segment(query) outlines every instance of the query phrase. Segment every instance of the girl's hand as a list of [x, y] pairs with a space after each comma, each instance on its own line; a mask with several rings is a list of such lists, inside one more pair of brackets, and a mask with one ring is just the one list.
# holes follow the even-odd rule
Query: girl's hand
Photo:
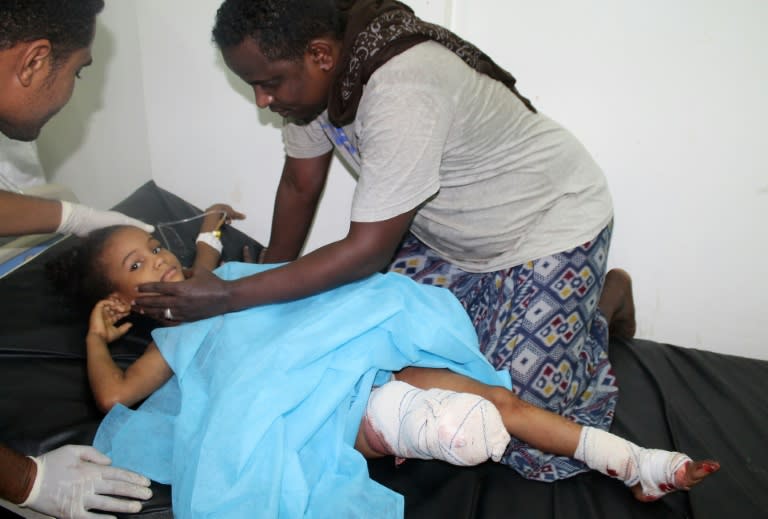
[[123, 302], [115, 298], [111, 297], [100, 301], [95, 305], [90, 317], [88, 335], [93, 335], [98, 337], [106, 343], [110, 343], [126, 334], [133, 324], [128, 321], [116, 328], [115, 323], [127, 316], [131, 309], [130, 305]]
[[242, 220], [246, 218], [244, 214], [237, 211], [227, 204], [215, 204], [206, 209], [205, 213], [211, 213], [204, 218], [201, 227], [200, 232], [210, 232], [218, 229], [224, 224], [230, 224], [234, 220]]

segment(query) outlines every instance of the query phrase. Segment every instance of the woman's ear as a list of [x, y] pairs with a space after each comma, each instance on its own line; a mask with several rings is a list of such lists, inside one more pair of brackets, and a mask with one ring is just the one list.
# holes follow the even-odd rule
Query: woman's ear
[[30, 86], [35, 79], [40, 78], [46, 79], [50, 73], [52, 60], [52, 49], [50, 41], [46, 39], [39, 39], [34, 41], [23, 43], [24, 47], [20, 55], [16, 71], [18, 77], [21, 84], [26, 87]]

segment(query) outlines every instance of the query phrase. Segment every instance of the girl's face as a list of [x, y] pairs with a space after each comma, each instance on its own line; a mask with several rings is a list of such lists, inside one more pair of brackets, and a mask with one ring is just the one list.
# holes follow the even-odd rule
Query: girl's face
[[112, 234], [105, 245], [101, 260], [107, 277], [115, 285], [115, 293], [125, 301], [130, 302], [138, 295], [137, 286], [143, 283], [152, 282], [169, 282], [184, 281], [184, 276], [181, 264], [173, 253], [163, 247], [158, 240], [144, 230], [134, 227], [127, 227]]

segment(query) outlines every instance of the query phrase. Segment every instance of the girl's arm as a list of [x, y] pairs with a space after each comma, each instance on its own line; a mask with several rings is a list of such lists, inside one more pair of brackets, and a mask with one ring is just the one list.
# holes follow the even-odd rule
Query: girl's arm
[[102, 412], [107, 412], [117, 403], [130, 406], [145, 398], [158, 388], [173, 375], [172, 371], [158, 350], [154, 342], [149, 345], [144, 353], [130, 366], [125, 371], [116, 364], [112, 358], [107, 345], [125, 334], [132, 327], [131, 323], [125, 323], [117, 328], [114, 323], [128, 315], [131, 306], [113, 298], [99, 301], [91, 313], [89, 332], [86, 339], [87, 353], [87, 367], [89, 380], [97, 405]]
[[245, 218], [245, 215], [235, 210], [227, 204], [216, 204], [206, 209], [205, 213], [210, 213], [203, 220], [200, 231], [200, 235], [208, 234], [207, 240], [201, 240], [199, 235], [196, 245], [196, 254], [193, 266], [193, 270], [201, 270], [213, 271], [219, 264], [221, 255], [219, 250], [205, 241], [212, 239], [220, 244], [218, 236], [211, 235], [210, 233], [216, 234], [224, 223], [230, 223], [234, 219], [241, 220]]

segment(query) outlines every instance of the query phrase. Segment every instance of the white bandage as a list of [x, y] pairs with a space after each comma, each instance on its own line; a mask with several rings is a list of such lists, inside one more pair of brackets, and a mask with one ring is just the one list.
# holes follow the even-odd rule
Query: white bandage
[[197, 236], [196, 243], [204, 243], [215, 249], [219, 254], [221, 254], [223, 247], [222, 243], [219, 237], [220, 232], [216, 231], [217, 232], [205, 232], [201, 233]]
[[366, 412], [366, 418], [379, 438], [389, 449], [390, 453], [403, 458], [436, 459], [463, 466], [476, 465], [490, 459], [498, 462], [503, 455], [510, 439], [499, 412], [493, 404], [480, 396], [437, 389], [421, 390], [401, 381], [393, 381], [374, 389], [371, 394]]
[[582, 430], [574, 458], [583, 462], [592, 469], [623, 481], [630, 488], [640, 483], [645, 496], [657, 498], [677, 488], [675, 478], [676, 472], [692, 459], [681, 453], [640, 447], [611, 433], [595, 428], [584, 426]]

